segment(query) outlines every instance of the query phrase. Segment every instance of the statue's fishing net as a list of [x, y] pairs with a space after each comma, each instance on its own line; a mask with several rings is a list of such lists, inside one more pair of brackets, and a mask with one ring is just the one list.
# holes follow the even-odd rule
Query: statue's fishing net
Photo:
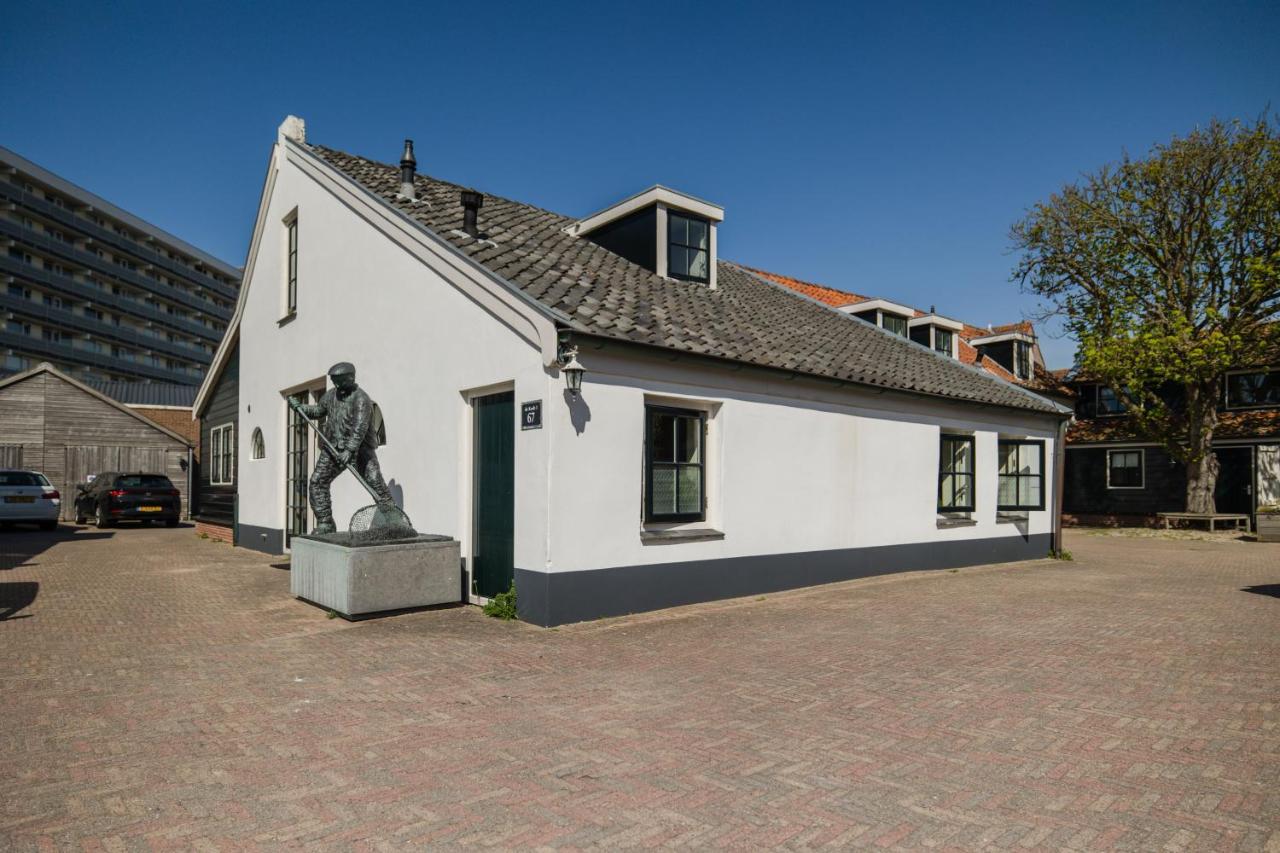
[[375, 504], [363, 507], [355, 512], [350, 520], [348, 530], [353, 534], [361, 534], [361, 539], [399, 539], [416, 537], [417, 533], [407, 515], [397, 507], [393, 506], [382, 507]]

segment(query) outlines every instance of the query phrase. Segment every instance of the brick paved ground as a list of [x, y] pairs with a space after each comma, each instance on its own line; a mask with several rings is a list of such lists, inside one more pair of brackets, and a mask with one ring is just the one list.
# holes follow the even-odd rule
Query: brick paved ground
[[1241, 590], [1280, 583], [1280, 545], [1093, 537], [1073, 530], [1068, 543], [1078, 560], [895, 577], [546, 631], [484, 618], [470, 607], [349, 624], [287, 597], [287, 572], [258, 555], [197, 538], [189, 528], [0, 536], [0, 698], [0, 848], [274, 847], [289, 844], [394, 846], [476, 844], [500, 847], [626, 845], [1275, 850], [1280, 846], [1280, 598]]

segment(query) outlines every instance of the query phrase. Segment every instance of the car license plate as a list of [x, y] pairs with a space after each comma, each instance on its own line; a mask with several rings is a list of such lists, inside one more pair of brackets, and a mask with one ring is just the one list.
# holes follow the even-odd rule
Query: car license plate
[[163, 507], [157, 506], [143, 506], [139, 507], [139, 512], [159, 512], [163, 511]]
[[6, 496], [5, 501], [7, 503], [34, 503], [35, 499], [33, 496]]

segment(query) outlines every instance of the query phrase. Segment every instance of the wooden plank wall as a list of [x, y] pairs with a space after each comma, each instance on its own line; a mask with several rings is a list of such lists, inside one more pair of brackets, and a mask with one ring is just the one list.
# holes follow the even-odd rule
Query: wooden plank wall
[[[187, 473], [181, 468], [188, 455], [188, 446], [149, 423], [121, 410], [54, 375], [44, 372], [0, 390], [0, 444], [23, 444], [24, 466], [42, 472], [63, 495], [64, 518], [72, 516], [76, 483], [83, 482], [86, 474], [105, 470], [139, 470], [166, 474], [180, 491], [185, 508], [188, 498]], [[99, 464], [98, 459], [116, 461], [96, 471], [83, 470], [82, 465]]]
[[40, 374], [23, 381], [0, 388], [0, 445], [22, 446], [21, 465], [37, 471], [43, 471], [44, 416], [43, 397], [46, 375]]
[[[194, 513], [199, 519], [231, 526], [235, 520], [236, 496], [239, 456], [238, 451], [233, 450], [233, 483], [229, 485], [214, 485], [210, 483], [211, 458], [210, 451], [210, 429], [230, 423], [235, 426], [236, 445], [241, 441], [238, 399], [238, 380], [239, 368], [237, 343], [214, 387], [213, 391], [200, 419], [200, 460], [198, 464], [199, 475]], [[266, 449], [268, 455], [274, 452], [283, 454], [284, 448], [274, 448], [268, 445]]]

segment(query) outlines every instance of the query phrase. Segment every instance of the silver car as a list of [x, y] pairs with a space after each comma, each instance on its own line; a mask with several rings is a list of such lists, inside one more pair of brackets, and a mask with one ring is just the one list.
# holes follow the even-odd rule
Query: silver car
[[42, 473], [15, 469], [0, 469], [0, 525], [14, 522], [33, 523], [46, 530], [56, 529], [61, 511], [61, 500], [59, 492], [53, 488], [48, 479]]

